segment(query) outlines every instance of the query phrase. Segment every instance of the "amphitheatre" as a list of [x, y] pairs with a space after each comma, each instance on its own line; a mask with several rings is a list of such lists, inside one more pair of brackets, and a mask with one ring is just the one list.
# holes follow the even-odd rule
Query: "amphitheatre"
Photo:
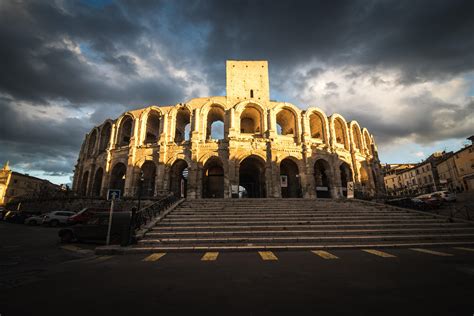
[[339, 114], [326, 115], [320, 108], [309, 106], [304, 111], [291, 103], [270, 100], [268, 61], [241, 61], [229, 60], [226, 64], [226, 96], [201, 97], [171, 106], [151, 106], [129, 111], [94, 128], [85, 136], [74, 172], [73, 189], [82, 196], [104, 197], [109, 189], [119, 189], [124, 197], [157, 197], [171, 191], [176, 196], [190, 199], [211, 198], [342, 198], [347, 195], [347, 182], [353, 182], [356, 195], [374, 196], [383, 191], [383, 181], [374, 136], [355, 121], [348, 122]]

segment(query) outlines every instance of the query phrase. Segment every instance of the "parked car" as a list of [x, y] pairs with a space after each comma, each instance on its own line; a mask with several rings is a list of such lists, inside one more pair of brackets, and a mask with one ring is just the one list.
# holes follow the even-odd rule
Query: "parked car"
[[[109, 212], [109, 209], [103, 208], [93, 208], [89, 207], [83, 209], [77, 213], [72, 216], [68, 218], [68, 224], [71, 225], [79, 224], [87, 222], [87, 221], [97, 213], [100, 212]], [[114, 210], [114, 212], [121, 211], [119, 210]]]
[[[109, 220], [109, 213], [105, 212], [97, 212], [84, 223], [61, 229], [58, 234], [62, 242], [73, 242], [75, 241], [82, 242], [105, 243], [107, 235]], [[111, 243], [116, 244], [124, 240], [128, 240], [129, 229], [131, 216], [131, 212], [119, 212], [113, 214], [111, 232]]]
[[45, 215], [41, 214], [37, 214], [29, 217], [25, 219], [24, 224], [29, 225], [38, 225], [42, 224], [43, 220], [43, 219]]
[[4, 216], [5, 215], [7, 211], [4, 207], [0, 207], [0, 220], [3, 220]]
[[23, 224], [25, 220], [29, 217], [31, 217], [34, 213], [26, 211], [7, 211], [4, 217], [4, 221], [11, 222], [9, 223], [14, 223]]
[[75, 213], [74, 212], [66, 211], [55, 211], [53, 212], [47, 213], [43, 218], [42, 224], [45, 224], [50, 226], [55, 227], [61, 224], [65, 225], [65, 224], [69, 223], [67, 221], [69, 217], [75, 215]]
[[438, 197], [444, 201], [447, 202], [452, 202], [456, 201], [456, 194], [448, 191], [436, 191], [431, 194], [432, 198], [434, 196]]

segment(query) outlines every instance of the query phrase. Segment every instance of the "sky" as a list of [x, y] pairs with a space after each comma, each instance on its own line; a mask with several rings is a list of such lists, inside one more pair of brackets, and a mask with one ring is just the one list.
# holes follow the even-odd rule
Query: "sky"
[[9, 160], [12, 169], [48, 179], [56, 183], [72, 183], [71, 178], [84, 135], [107, 118], [116, 118], [125, 111], [150, 105], [171, 105], [197, 97], [225, 95], [225, 60], [269, 60], [271, 98], [292, 103], [302, 109], [314, 106], [322, 108], [327, 114], [340, 113], [349, 121], [354, 120], [374, 134], [382, 163], [419, 162], [435, 151], [460, 149], [474, 132], [474, 1], [446, 1], [428, 0], [408, 1], [358, 0], [336, 1], [183, 1], [91, 1], [12, 1], [0, 1], [0, 165]]

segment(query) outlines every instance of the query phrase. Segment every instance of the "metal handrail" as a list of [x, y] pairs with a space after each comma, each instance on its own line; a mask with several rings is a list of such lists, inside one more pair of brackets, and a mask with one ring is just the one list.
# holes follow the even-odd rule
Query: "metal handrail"
[[158, 216], [170, 206], [180, 199], [172, 194], [169, 195], [154, 203], [138, 211], [132, 213], [131, 233], [135, 236], [136, 231], [140, 230], [143, 226], [147, 224]]

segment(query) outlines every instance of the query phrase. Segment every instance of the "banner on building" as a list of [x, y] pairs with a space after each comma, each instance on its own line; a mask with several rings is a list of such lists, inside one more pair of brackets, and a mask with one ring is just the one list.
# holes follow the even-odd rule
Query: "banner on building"
[[347, 182], [347, 198], [354, 198], [354, 182]]
[[284, 188], [288, 187], [288, 179], [286, 175], [280, 175], [281, 187], [286, 187]]

